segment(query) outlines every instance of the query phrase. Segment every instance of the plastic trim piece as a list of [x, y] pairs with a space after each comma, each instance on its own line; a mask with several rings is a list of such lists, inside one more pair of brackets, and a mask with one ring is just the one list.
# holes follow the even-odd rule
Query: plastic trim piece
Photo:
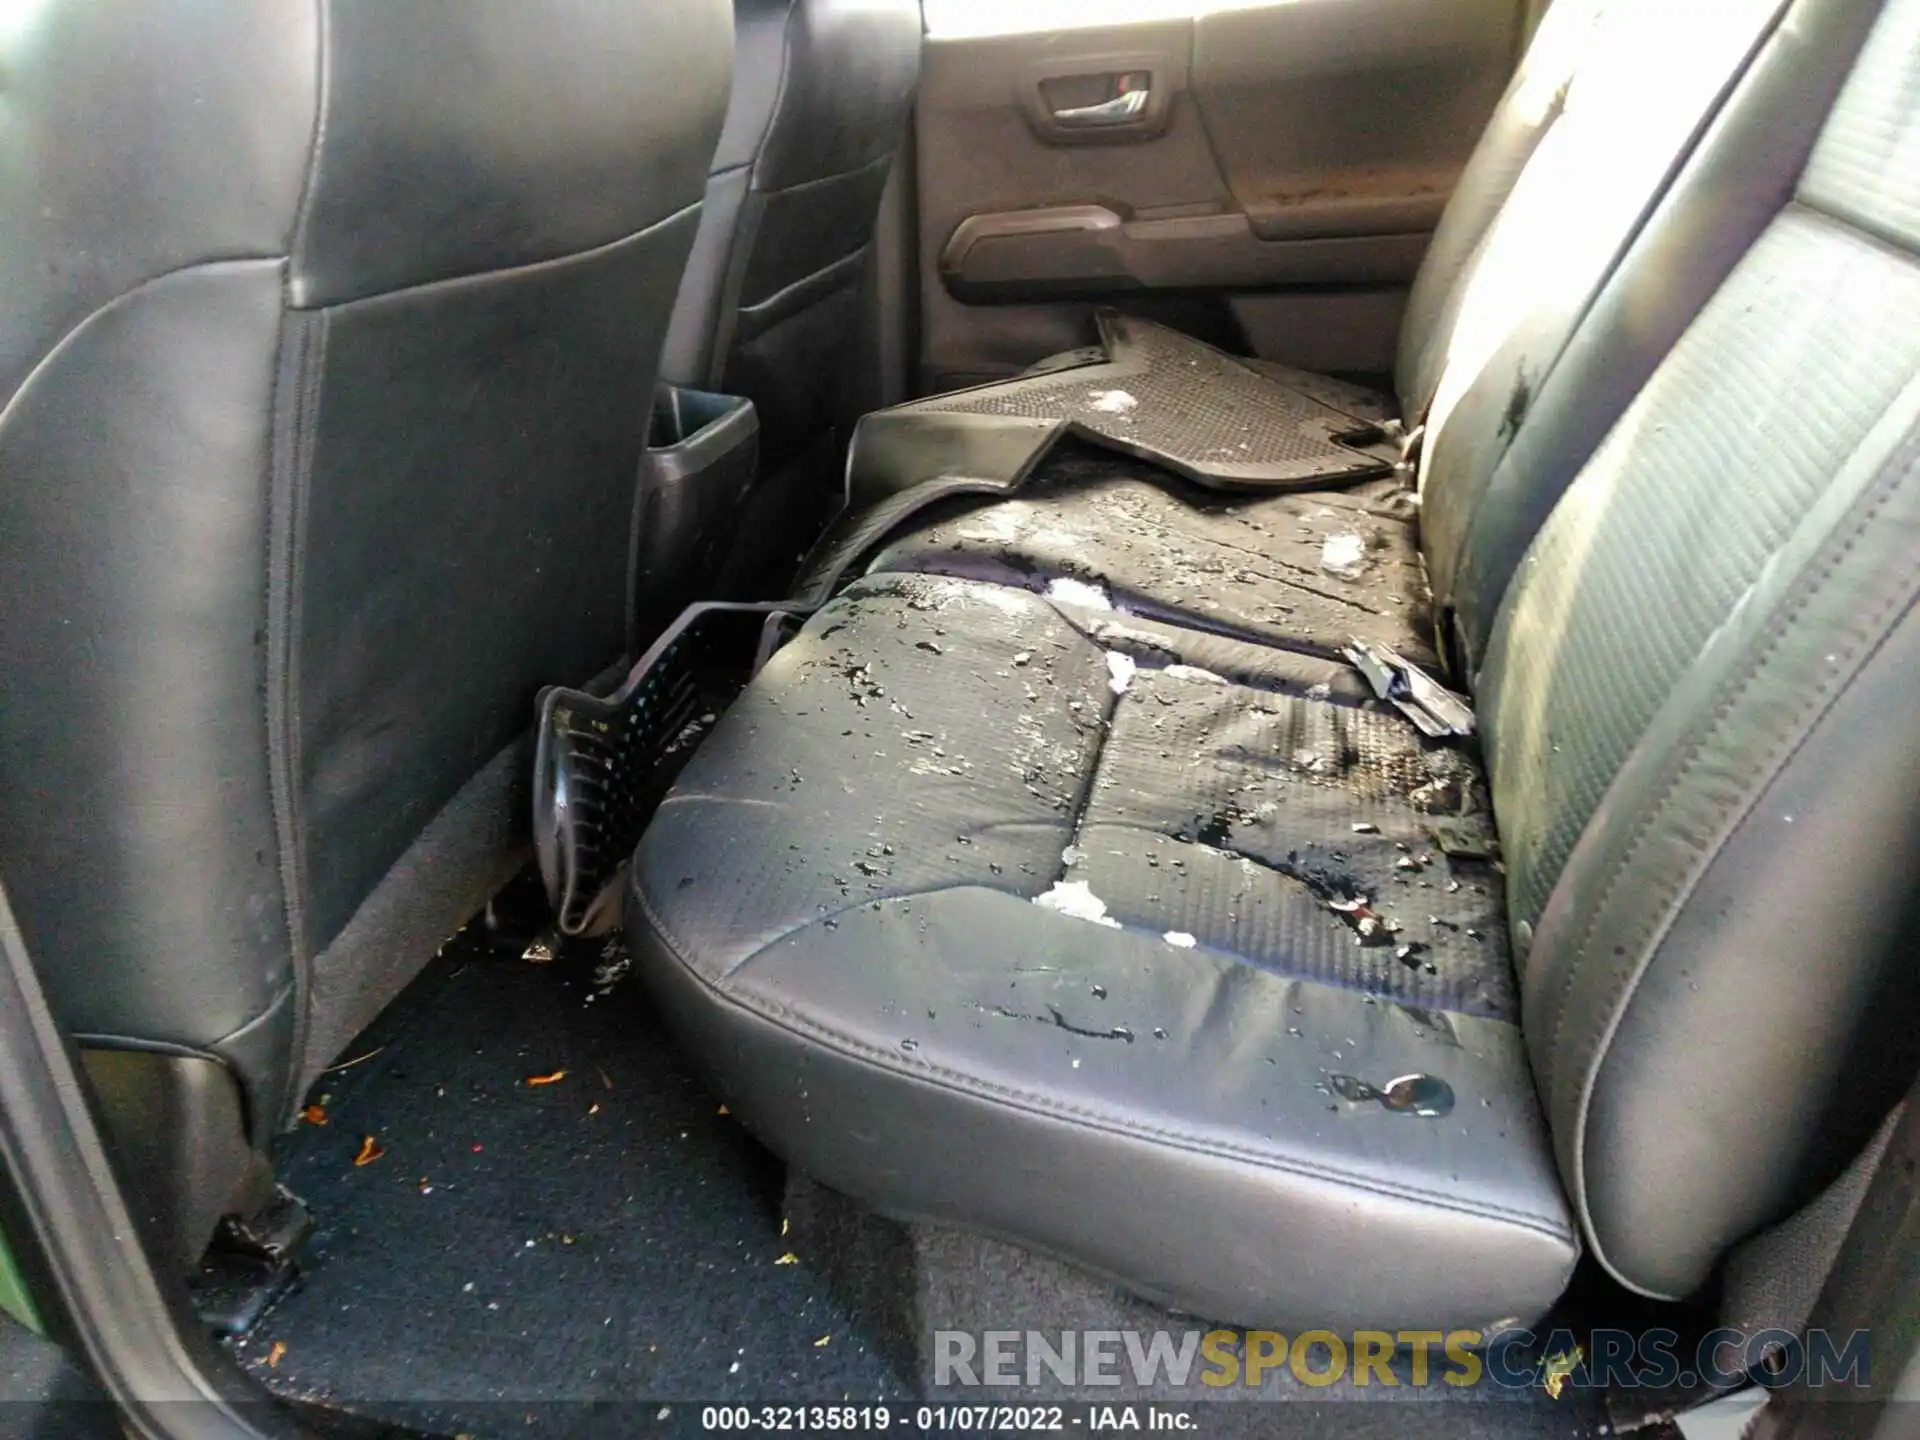
[[1239, 210], [1133, 219], [1102, 205], [1076, 205], [976, 214], [960, 222], [941, 251], [939, 269], [946, 290], [961, 301], [987, 302], [1072, 294], [1094, 295], [1146, 290], [1228, 289], [1245, 290], [1309, 283], [1371, 284], [1407, 282], [1415, 274], [1430, 240], [1439, 205], [1398, 201], [1374, 207], [1360, 233], [1338, 233], [1352, 217], [1344, 210], [1251, 216]]
[[609, 929], [624, 881], [625, 865], [657, 801], [713, 721], [721, 702], [716, 689], [737, 690], [769, 652], [767, 636], [791, 602], [711, 603], [692, 604], [657, 639], [610, 696], [558, 686], [542, 690], [537, 703], [532, 825], [539, 870], [561, 934], [577, 936]]
[[0, 887], [0, 1051], [9, 1062], [0, 1067], [0, 1156], [19, 1202], [19, 1209], [85, 1359], [119, 1407], [123, 1428], [144, 1440], [289, 1440], [311, 1433], [222, 1362], [188, 1316], [184, 1286], [163, 1287], [112, 1168], [71, 1050], [54, 1021], [4, 889]]

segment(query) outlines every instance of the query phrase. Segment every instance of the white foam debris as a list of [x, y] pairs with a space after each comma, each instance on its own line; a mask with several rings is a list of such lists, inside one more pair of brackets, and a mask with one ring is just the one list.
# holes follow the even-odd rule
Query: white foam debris
[[1167, 666], [1163, 672], [1167, 677], [1203, 683], [1225, 685], [1231, 683], [1223, 677], [1213, 672], [1197, 667], [1180, 664]]
[[1107, 916], [1105, 903], [1093, 894], [1086, 881], [1058, 881], [1048, 892], [1034, 898], [1033, 903], [1040, 907], [1065, 915], [1120, 929], [1119, 921]]
[[1058, 577], [1049, 582], [1046, 592], [1047, 598], [1095, 609], [1112, 609], [1112, 603], [1104, 586], [1068, 577]]
[[1305, 693], [1309, 700], [1323, 701], [1331, 698], [1332, 690], [1330, 684], [1323, 682], [1309, 686]]
[[1190, 949], [1196, 947], [1197, 941], [1195, 936], [1186, 932], [1170, 931], [1164, 933], [1162, 938], [1167, 944], [1176, 948]]
[[1365, 568], [1366, 541], [1359, 533], [1348, 531], [1330, 535], [1324, 542], [1321, 554], [1321, 567], [1332, 574], [1345, 578], [1357, 578]]
[[1115, 695], [1124, 695], [1130, 687], [1138, 666], [1132, 657], [1121, 652], [1107, 651], [1106, 656], [1110, 688]]
[[1136, 397], [1123, 390], [1090, 391], [1088, 397], [1091, 408], [1103, 413], [1113, 415], [1125, 415], [1136, 409], [1139, 403]]
[[973, 512], [966, 517], [966, 522], [955, 531], [959, 538], [983, 542], [1003, 541], [1010, 542], [1019, 539], [1023, 532], [1023, 516], [1011, 506], [997, 505]]
[[1069, 844], [1061, 851], [1061, 861], [1063, 865], [1070, 867], [1079, 863], [1084, 857], [1084, 853], [1077, 845]]

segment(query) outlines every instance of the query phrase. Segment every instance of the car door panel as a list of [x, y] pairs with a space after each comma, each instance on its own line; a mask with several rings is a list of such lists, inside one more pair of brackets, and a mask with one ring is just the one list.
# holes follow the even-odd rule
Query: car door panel
[[1235, 204], [1248, 215], [1254, 233], [1265, 240], [1430, 232], [1502, 90], [1514, 55], [1518, 10], [1512, 0], [1298, 0], [1292, 3], [1210, 12], [1195, 20], [1191, 76], [1197, 104]]
[[[1208, 13], [1036, 33], [928, 35], [916, 122], [921, 388], [930, 391], [1010, 374], [1048, 353], [1087, 342], [1093, 304], [1114, 301], [1295, 363], [1358, 371], [1388, 368], [1400, 306], [1446, 197], [1510, 71], [1519, 27], [1519, 0], [1290, 0]], [[1320, 333], [1294, 337], [1292, 317], [1312, 313]]]

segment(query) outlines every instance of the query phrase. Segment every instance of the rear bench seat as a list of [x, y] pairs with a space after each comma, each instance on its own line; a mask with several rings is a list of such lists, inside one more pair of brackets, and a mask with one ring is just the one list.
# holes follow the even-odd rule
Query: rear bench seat
[[[694, 758], [637, 850], [628, 922], [642, 973], [738, 1115], [796, 1165], [890, 1213], [954, 1220], [1064, 1256], [1182, 1310], [1245, 1324], [1440, 1328], [1532, 1320], [1557, 1298], [1583, 1246], [1630, 1288], [1664, 1298], [1698, 1293], [1729, 1246], [1806, 1200], [1859, 1147], [1918, 1062], [1912, 980], [1900, 960], [1920, 859], [1920, 621], [1920, 0], [1795, 0], [1716, 124], [1673, 179], [1593, 302], [1566, 307], [1551, 373], [1463, 472], [1443, 468], [1447, 421], [1425, 451], [1427, 515], [1457, 483], [1478, 491], [1453, 532], [1471, 537], [1511, 491], [1543, 514], [1502, 582], [1480, 576], [1474, 695], [1487, 765], [1378, 704], [1320, 634], [1190, 623], [1205, 613], [1151, 604], [1118, 572], [1003, 584], [890, 558], [824, 608], [765, 667]], [[1084, 480], [979, 512], [1105, 524]], [[1140, 469], [1127, 481], [1178, 525], [1190, 501]], [[1224, 569], [1201, 598], [1249, 610], [1248, 583]], [[1599, 432], [1558, 482], [1552, 460], [1582, 428]], [[1285, 551], [1245, 538], [1249, 572]], [[1542, 141], [1507, 210], [1552, 153]]]

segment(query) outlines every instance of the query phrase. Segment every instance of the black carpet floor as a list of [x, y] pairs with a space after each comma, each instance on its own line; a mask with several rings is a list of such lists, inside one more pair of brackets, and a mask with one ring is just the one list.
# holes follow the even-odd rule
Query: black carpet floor
[[[446, 1434], [613, 1435], [677, 1429], [690, 1401], [869, 1401], [907, 1387], [782, 1234], [780, 1168], [712, 1101], [658, 1026], [642, 996], [605, 967], [598, 943], [569, 948], [548, 965], [522, 960], [527, 927], [505, 917], [496, 932], [480, 921], [467, 928], [343, 1058], [354, 1062], [323, 1077], [312, 1098], [325, 1112], [286, 1138], [276, 1158], [282, 1178], [317, 1214], [301, 1289], [274, 1309], [236, 1353], [279, 1394]], [[510, 891], [496, 914], [526, 913]], [[356, 1165], [370, 1138], [378, 1157]]]

